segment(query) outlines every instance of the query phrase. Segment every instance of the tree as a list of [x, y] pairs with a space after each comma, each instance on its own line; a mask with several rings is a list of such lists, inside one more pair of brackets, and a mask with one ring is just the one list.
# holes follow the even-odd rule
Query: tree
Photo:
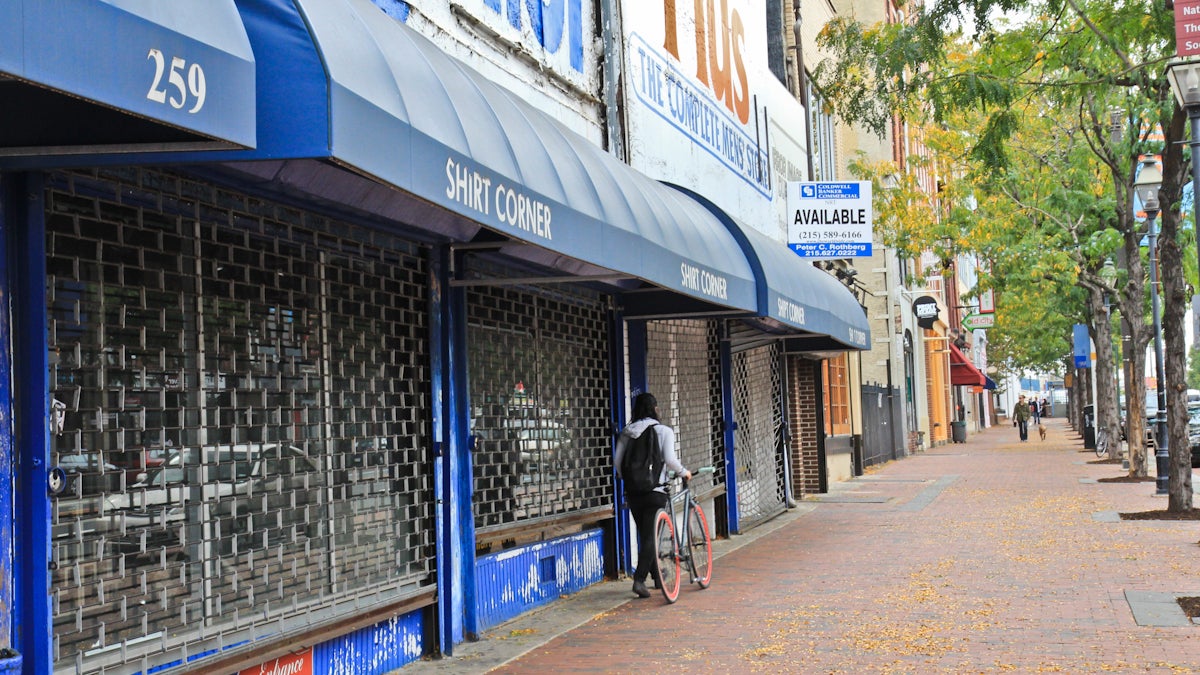
[[[1174, 103], [1162, 70], [1173, 45], [1173, 18], [1154, 0], [1113, 3], [1107, 0], [974, 0], [970, 2], [935, 0], [901, 24], [865, 26], [843, 14], [821, 32], [821, 44], [836, 56], [818, 66], [814, 75], [819, 86], [840, 96], [829, 98], [837, 115], [882, 133], [894, 114], [943, 126], [965, 110], [979, 115], [967, 156], [980, 167], [980, 181], [1017, 202], [1026, 213], [1041, 212], [1036, 231], [1049, 235], [1041, 250], [1054, 246], [1065, 231], [1072, 237], [1078, 287], [1086, 291], [1086, 314], [1097, 337], [1105, 335], [1111, 324], [1101, 300], [1114, 297], [1128, 328], [1133, 357], [1128, 398], [1133, 438], [1141, 438], [1144, 371], [1141, 358], [1152, 334], [1145, 317], [1145, 267], [1140, 246], [1146, 225], [1133, 216], [1131, 187], [1140, 156], [1162, 153], [1164, 167], [1161, 262], [1165, 307], [1163, 326], [1168, 345], [1167, 384], [1182, 383], [1182, 305], [1185, 282], [1178, 209], [1187, 161], [1180, 149], [1185, 117]], [[1035, 183], [1012, 169], [1033, 167], [1019, 158], [1021, 129], [1038, 127], [1042, 119], [1028, 119], [1031, 110], [1058, 124], [1052, 154], [1042, 154], [1046, 165], [1094, 170], [1090, 205], [1081, 202], [1089, 194], [1077, 171], [1058, 181], [1039, 172]], [[1186, 417], [1175, 409], [1184, 397], [1171, 396], [1171, 460], [1170, 511], [1191, 509], [1190, 464], [1187, 469]], [[945, 27], [962, 24], [968, 18], [978, 28], [969, 44]], [[1022, 9], [1022, 21], [990, 20], [994, 13]], [[1115, 422], [1115, 403], [1102, 399], [1100, 407], [1108, 423]], [[1119, 276], [1103, 275], [1106, 259], [1119, 264]], [[1080, 162], [1077, 151], [1090, 153], [1090, 162]], [[1164, 133], [1166, 143], [1153, 137], [1158, 128]], [[1114, 368], [1115, 358], [1107, 356], [1106, 368]]]

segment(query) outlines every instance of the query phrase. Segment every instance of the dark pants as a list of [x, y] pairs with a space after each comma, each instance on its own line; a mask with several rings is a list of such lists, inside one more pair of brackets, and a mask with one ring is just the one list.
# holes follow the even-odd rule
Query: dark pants
[[1022, 441], [1026, 441], [1028, 438], [1028, 420], [1018, 420], [1017, 423], [1019, 431], [1020, 439]]
[[666, 507], [668, 496], [660, 492], [652, 492], [645, 494], [627, 494], [627, 502], [635, 522], [638, 536], [638, 562], [634, 575], [634, 580], [644, 582], [649, 575], [657, 580], [658, 574], [655, 559], [655, 519], [658, 511]]

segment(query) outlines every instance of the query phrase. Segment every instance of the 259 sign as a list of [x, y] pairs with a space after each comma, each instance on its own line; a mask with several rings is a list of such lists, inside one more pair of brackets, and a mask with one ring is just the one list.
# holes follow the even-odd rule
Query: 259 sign
[[158, 103], [167, 104], [176, 109], [181, 109], [191, 103], [191, 108], [186, 112], [194, 114], [203, 108], [206, 98], [206, 82], [204, 70], [200, 64], [194, 62], [189, 66], [184, 58], [171, 57], [169, 68], [162, 50], [151, 48], [146, 58], [155, 62], [155, 74], [145, 98]]

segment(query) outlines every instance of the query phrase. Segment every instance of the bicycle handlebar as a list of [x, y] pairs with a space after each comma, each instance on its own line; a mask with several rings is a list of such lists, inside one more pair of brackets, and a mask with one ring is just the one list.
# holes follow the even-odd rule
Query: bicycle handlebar
[[[715, 474], [715, 467], [711, 466], [706, 466], [695, 469], [691, 472], [693, 476], [707, 474]], [[667, 473], [668, 479], [673, 479], [679, 475], [675, 472], [669, 470]]]

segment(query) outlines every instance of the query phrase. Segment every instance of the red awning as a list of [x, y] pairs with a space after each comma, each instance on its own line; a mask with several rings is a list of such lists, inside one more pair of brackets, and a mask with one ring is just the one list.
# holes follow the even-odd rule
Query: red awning
[[950, 380], [952, 385], [959, 386], [985, 386], [987, 381], [986, 376], [972, 364], [955, 344], [949, 343], [949, 348], [951, 369]]

